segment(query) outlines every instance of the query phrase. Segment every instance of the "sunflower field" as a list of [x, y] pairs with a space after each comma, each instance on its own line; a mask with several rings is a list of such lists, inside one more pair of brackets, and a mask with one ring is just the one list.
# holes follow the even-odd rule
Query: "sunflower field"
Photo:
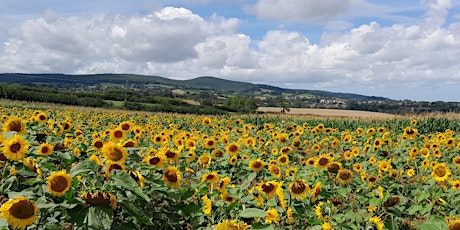
[[453, 117], [433, 117], [378, 119], [338, 119], [316, 117], [259, 115], [210, 116], [144, 113], [57, 108], [38, 108], [8, 105], [0, 107], [0, 229], [280, 229], [460, 229], [460, 119]]

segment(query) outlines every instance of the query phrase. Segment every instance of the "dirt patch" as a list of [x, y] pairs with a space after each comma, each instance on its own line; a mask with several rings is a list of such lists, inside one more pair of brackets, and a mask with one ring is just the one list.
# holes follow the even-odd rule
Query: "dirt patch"
[[[289, 108], [289, 112], [285, 112], [285, 114], [295, 114], [300, 115], [298, 114], [321, 116], [349, 117], [375, 118], [392, 118], [396, 117], [396, 115], [384, 113], [365, 111], [348, 110], [330, 109], [323, 109], [301, 108]], [[277, 113], [281, 113], [282, 108], [276, 107], [259, 107], [256, 111], [262, 112]]]

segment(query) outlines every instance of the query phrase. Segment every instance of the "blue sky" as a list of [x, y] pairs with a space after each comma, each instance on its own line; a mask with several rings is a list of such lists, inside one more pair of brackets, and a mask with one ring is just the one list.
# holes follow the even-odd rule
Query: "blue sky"
[[351, 93], [421, 101], [460, 101], [457, 91], [460, 87], [460, 10], [460, 4], [451, 0], [321, 0], [177, 0], [173, 1], [109, 0], [85, 0], [75, 1], [53, 0], [0, 0], [0, 72], [89, 74], [94, 73], [129, 73], [161, 76], [176, 79], [188, 79], [206, 75], [232, 80], [266, 84], [287, 88], [299, 88]]

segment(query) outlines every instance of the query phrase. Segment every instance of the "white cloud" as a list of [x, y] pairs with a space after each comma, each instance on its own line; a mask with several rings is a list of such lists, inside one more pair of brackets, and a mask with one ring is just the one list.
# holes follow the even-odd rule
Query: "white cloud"
[[338, 15], [346, 13], [349, 9], [350, 5], [350, 0], [323, 0], [319, 1], [311, 0], [259, 0], [256, 4], [250, 6], [248, 11], [255, 13], [259, 19], [278, 19], [292, 21], [320, 21], [332, 18]]
[[[249, 36], [238, 32], [241, 21], [235, 18], [228, 19], [215, 14], [205, 19], [187, 9], [167, 7], [146, 15], [107, 14], [64, 17], [48, 12], [42, 17], [24, 21], [19, 29], [8, 28], [7, 36], [0, 50], [0, 72], [39, 72], [84, 73], [131, 73], [155, 75], [179, 79], [208, 75], [230, 79], [288, 87], [352, 92], [373, 95], [382, 95], [391, 92], [437, 87], [449, 83], [450, 87], [460, 82], [460, 23], [440, 24], [451, 6], [450, 1], [424, 1], [428, 9], [424, 21], [417, 24], [397, 24], [386, 26], [377, 22], [369, 22], [345, 31], [324, 33], [320, 42], [314, 43], [301, 31], [269, 30], [261, 40], [254, 40]], [[333, 12], [323, 11], [322, 15], [333, 15], [344, 11], [344, 6]], [[310, 15], [308, 19], [323, 17]], [[442, 12], [438, 16], [431, 12]], [[259, 0], [260, 4], [269, 2]]]

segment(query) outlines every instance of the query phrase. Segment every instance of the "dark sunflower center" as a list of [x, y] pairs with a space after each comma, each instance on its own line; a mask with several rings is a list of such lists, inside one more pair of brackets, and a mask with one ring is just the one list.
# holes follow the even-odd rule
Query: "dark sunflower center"
[[124, 147], [134, 147], [134, 142], [130, 141], [126, 143], [125, 142]]
[[368, 178], [368, 181], [371, 182], [371, 183], [376, 181], [377, 179], [378, 178], [372, 176]]
[[123, 137], [123, 132], [122, 131], [118, 131], [118, 130], [114, 132], [114, 137], [119, 138]]
[[435, 170], [435, 174], [440, 177], [441, 177], [445, 176], [447, 172], [446, 173], [446, 168], [444, 167], [437, 167]]
[[20, 219], [26, 219], [31, 217], [34, 216], [34, 207], [32, 203], [30, 201], [26, 200], [22, 200], [20, 201], [15, 203], [10, 207], [9, 211], [13, 217]]
[[229, 151], [232, 152], [236, 152], [238, 149], [239, 148], [235, 145], [230, 145], [229, 147]]
[[159, 161], [160, 163], [160, 158], [158, 157], [154, 157], [150, 159], [149, 158], [149, 163], [152, 165], [154, 165], [158, 163]]
[[14, 153], [20, 152], [19, 151], [21, 148], [21, 144], [19, 143], [15, 143], [10, 146], [10, 151]]
[[55, 176], [51, 181], [51, 186], [52, 191], [61, 192], [65, 190], [68, 185], [68, 183], [67, 179], [63, 176]]
[[47, 146], [43, 146], [45, 147], [41, 147], [43, 148], [41, 149], [42, 153], [46, 153], [50, 150], [49, 149]]
[[351, 175], [350, 172], [344, 171], [345, 172], [341, 172], [339, 175], [340, 179], [345, 180], [346, 180], [350, 179]]
[[103, 143], [101, 141], [97, 141], [94, 143], [94, 147], [98, 148], [102, 148], [103, 147]]
[[212, 180], [215, 178], [215, 175], [211, 174], [209, 175], [207, 175], [206, 180], [209, 180], [207, 181]]
[[267, 186], [267, 184], [264, 184], [260, 187], [262, 187], [263, 192], [268, 193], [272, 192], [275, 188], [276, 187], [272, 184], [270, 182]]
[[39, 118], [39, 120], [43, 121], [46, 120], [46, 116], [44, 115], [40, 115]]
[[176, 173], [175, 173], [172, 171], [167, 171], [165, 174], [166, 179], [170, 182], [174, 183], [178, 181], [178, 179]]
[[326, 158], [320, 158], [318, 162], [318, 164], [323, 166], [328, 164], [329, 160]]
[[8, 126], [9, 130], [13, 131], [20, 132], [22, 128], [21, 122], [19, 121], [11, 121]]
[[300, 194], [304, 192], [306, 189], [306, 185], [302, 182], [295, 182], [291, 189], [292, 193], [296, 194]]
[[281, 157], [280, 160], [281, 163], [285, 163], [287, 161], [286, 157]]
[[109, 154], [109, 159], [113, 161], [118, 161], [122, 159], [123, 155], [123, 154], [121, 150], [117, 148], [113, 148], [111, 152]]
[[122, 170], [123, 169], [121, 165], [117, 164], [113, 164], [109, 166], [109, 171], [116, 170]]
[[338, 164], [334, 163], [333, 163], [326, 169], [330, 172], [333, 173], [337, 173], [340, 168]]
[[407, 131], [406, 129], [406, 134], [411, 135], [415, 133], [414, 130], [410, 129], [408, 129]]
[[223, 154], [223, 152], [219, 150], [217, 151], [215, 151], [214, 154], [215, 157], [221, 157]]
[[175, 152], [168, 150], [167, 150], [165, 154], [167, 157], [168, 158], [174, 158], [176, 156]]
[[262, 166], [261, 162], [257, 161], [253, 163], [252, 166], [257, 169], [262, 167]]
[[128, 124], [124, 124], [120, 127], [124, 130], [129, 130], [130, 129], [130, 125]]

